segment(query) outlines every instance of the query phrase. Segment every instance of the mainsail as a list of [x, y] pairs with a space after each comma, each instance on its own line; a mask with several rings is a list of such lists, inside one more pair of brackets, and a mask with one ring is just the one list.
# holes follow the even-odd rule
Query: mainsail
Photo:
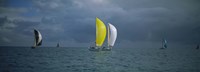
[[96, 18], [96, 45], [97, 47], [101, 47], [104, 42], [106, 35], [106, 27], [104, 23], [98, 18]]
[[116, 30], [115, 26], [111, 25], [113, 24], [108, 23], [108, 47], [110, 47], [110, 48], [114, 46], [117, 36], [117, 28]]
[[35, 40], [34, 45], [33, 47], [40, 46], [42, 43], [42, 36], [40, 32], [38, 30], [34, 29]]

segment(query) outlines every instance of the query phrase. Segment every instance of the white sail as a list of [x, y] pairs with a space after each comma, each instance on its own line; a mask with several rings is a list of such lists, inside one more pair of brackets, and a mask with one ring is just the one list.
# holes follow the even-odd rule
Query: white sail
[[113, 24], [107, 23], [109, 24], [109, 28], [108, 28], [110, 32], [107, 33], [109, 33], [108, 36], [109, 36], [108, 39], [108, 45], [112, 47], [113, 46], [114, 46], [117, 36], [117, 28], [116, 30], [115, 26], [111, 25]]
[[163, 41], [163, 48], [167, 48], [167, 40], [165, 38]]
[[39, 38], [37, 44], [38, 45], [40, 45], [42, 41], [42, 36], [40, 32], [38, 30], [38, 34]]
[[35, 39], [34, 47], [39, 46], [42, 44], [42, 36], [40, 32], [38, 30], [34, 29]]

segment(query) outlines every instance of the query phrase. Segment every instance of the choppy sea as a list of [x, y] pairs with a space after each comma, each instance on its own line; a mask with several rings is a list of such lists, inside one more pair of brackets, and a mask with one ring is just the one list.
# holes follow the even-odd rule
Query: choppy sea
[[61, 48], [53, 47], [39, 47], [35, 49], [31, 49], [30, 47], [1, 47], [0, 50], [0, 72], [200, 72], [200, 50], [196, 50], [195, 48], [170, 48], [166, 49], [152, 48], [115, 48], [111, 51], [94, 52], [90, 51], [89, 51], [87, 47], [59, 47]]

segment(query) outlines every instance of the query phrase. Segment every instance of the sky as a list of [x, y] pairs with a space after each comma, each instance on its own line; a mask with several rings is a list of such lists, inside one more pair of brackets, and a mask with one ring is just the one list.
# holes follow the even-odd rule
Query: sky
[[149, 46], [155, 46], [159, 47], [163, 38], [165, 38], [168, 42], [172, 44], [191, 45], [195, 45], [200, 43], [200, 0], [125, 0], [64, 0], [0, 0], [0, 46], [32, 46], [34, 42], [34, 38], [33, 29], [38, 29], [41, 33], [43, 37], [43, 42], [42, 46], [55, 46], [59, 42], [61, 46], [70, 46], [87, 47], [91, 45], [95, 40], [95, 18], [97, 17], [101, 19], [106, 25], [109, 23], [113, 24], [118, 30], [118, 35], [115, 46], [118, 47], [131, 47], [144, 45]]

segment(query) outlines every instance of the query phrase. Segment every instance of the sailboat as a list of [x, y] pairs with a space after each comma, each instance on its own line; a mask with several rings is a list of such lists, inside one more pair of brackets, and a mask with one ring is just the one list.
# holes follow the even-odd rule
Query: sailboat
[[106, 51], [110, 51], [114, 45], [117, 37], [117, 30], [115, 26], [109, 23], [108, 24], [107, 29], [108, 27], [107, 40], [108, 40], [107, 47], [106, 47], [101, 50]]
[[88, 49], [91, 51], [100, 51], [105, 39], [106, 35], [106, 27], [104, 23], [98, 18], [96, 16], [96, 37], [95, 46], [92, 46]]
[[34, 48], [38, 46], [42, 45], [42, 36], [40, 32], [38, 30], [34, 29], [34, 36], [35, 34], [34, 41], [34, 45], [31, 47]]
[[60, 47], [59, 43], [58, 42], [56, 47]]
[[199, 49], [199, 45], [197, 45], [196, 49]]
[[163, 49], [167, 48], [167, 41], [168, 40], [164, 39], [163, 38], [162, 45], [161, 49]]

